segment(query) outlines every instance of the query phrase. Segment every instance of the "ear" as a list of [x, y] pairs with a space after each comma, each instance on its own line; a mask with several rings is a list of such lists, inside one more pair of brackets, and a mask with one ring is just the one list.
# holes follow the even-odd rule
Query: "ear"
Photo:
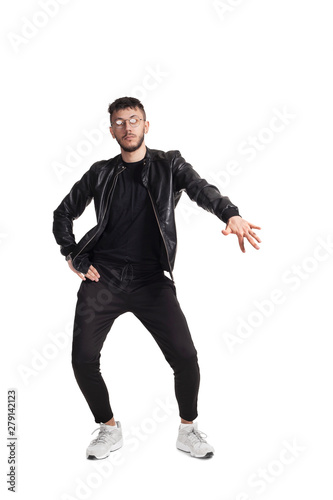
[[144, 133], [147, 134], [149, 130], [149, 121], [147, 121], [145, 122]]
[[115, 139], [115, 135], [114, 134], [113, 129], [110, 125], [109, 129], [111, 134], [114, 139]]

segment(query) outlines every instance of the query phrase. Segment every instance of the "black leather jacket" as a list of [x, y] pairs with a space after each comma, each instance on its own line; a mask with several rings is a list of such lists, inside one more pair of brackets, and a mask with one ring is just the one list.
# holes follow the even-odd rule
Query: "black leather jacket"
[[[174, 267], [177, 245], [177, 237], [174, 211], [183, 191], [202, 208], [214, 214], [221, 220], [226, 223], [231, 216], [239, 215], [238, 209], [227, 196], [222, 196], [218, 188], [199, 176], [192, 166], [184, 160], [179, 151], [172, 151], [164, 152], [146, 147], [146, 154], [142, 171], [142, 181], [148, 192], [164, 244], [164, 251], [161, 256], [162, 268], [170, 273], [171, 278], [174, 282], [172, 271]], [[63, 255], [67, 258], [71, 257], [74, 268], [85, 275], [90, 267], [89, 253], [107, 225], [109, 211], [112, 207], [112, 198], [118, 177], [125, 168], [122, 162], [121, 153], [112, 159], [99, 161], [93, 164], [90, 168], [73, 187], [54, 212], [53, 233]], [[76, 244], [73, 232], [73, 221], [79, 217], [93, 198], [94, 200], [97, 224], [91, 229]]]

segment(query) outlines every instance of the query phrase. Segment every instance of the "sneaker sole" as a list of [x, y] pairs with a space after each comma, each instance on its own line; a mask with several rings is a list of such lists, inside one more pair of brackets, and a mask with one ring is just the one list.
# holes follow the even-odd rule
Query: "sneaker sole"
[[123, 440], [122, 438], [119, 442], [112, 446], [108, 453], [102, 456], [97, 457], [96, 455], [88, 455], [85, 457], [89, 460], [101, 460], [107, 458], [110, 454], [110, 453], [119, 449], [123, 446]]
[[189, 448], [189, 447], [180, 442], [177, 441], [176, 445], [177, 449], [186, 453], [190, 453], [191, 456], [197, 458], [211, 458], [214, 454], [214, 452], [208, 452], [204, 455], [197, 455], [192, 452]]

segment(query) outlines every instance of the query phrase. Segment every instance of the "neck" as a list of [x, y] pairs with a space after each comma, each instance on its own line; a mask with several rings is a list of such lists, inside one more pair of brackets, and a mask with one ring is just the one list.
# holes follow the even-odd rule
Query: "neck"
[[128, 163], [139, 161], [143, 159], [145, 157], [146, 153], [146, 147], [144, 143], [140, 146], [140, 148], [132, 152], [130, 152], [124, 151], [121, 147], [121, 155], [123, 160]]

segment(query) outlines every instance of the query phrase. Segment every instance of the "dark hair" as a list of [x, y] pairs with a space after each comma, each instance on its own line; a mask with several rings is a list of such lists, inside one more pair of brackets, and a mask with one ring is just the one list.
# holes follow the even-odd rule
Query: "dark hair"
[[113, 112], [128, 108], [134, 108], [136, 107], [142, 110], [143, 114], [144, 120], [146, 120], [146, 114], [144, 108], [144, 107], [140, 101], [136, 98], [132, 97], [126, 97], [128, 96], [116, 99], [113, 103], [109, 104], [108, 111], [110, 114], [110, 123], [111, 121]]

